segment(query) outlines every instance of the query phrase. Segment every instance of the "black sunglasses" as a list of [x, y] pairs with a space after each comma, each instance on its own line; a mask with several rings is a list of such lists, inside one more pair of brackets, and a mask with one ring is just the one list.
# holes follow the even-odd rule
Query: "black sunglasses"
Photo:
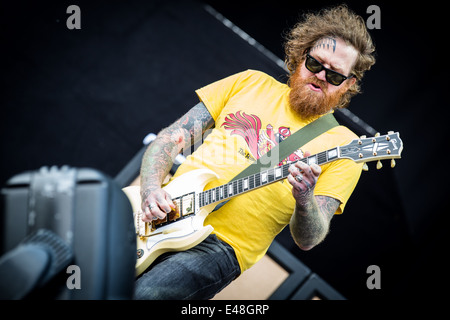
[[327, 68], [314, 58], [308, 54], [306, 54], [305, 65], [305, 66], [310, 72], [314, 73], [318, 73], [323, 70], [325, 70], [326, 74], [326, 78], [327, 82], [333, 85], [338, 86], [344, 81], [354, 76], [352, 75], [348, 76], [348, 77], [341, 74], [337, 72]]

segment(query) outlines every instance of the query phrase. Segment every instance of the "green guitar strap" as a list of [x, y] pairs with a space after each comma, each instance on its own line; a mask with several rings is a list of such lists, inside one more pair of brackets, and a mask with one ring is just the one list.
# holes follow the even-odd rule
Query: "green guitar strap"
[[274, 147], [252, 164], [245, 169], [232, 179], [229, 182], [239, 179], [262, 171], [274, 166], [287, 157], [295, 151], [303, 146], [308, 142], [334, 127], [339, 126], [339, 124], [331, 112], [319, 118], [300, 129]]
[[[339, 126], [339, 124], [331, 112], [319, 118], [300, 129], [274, 147], [252, 164], [245, 169], [232, 179], [229, 182], [240, 179], [273, 167], [288, 156], [311, 140], [334, 127]], [[220, 203], [211, 211], [213, 212], [217, 210], [228, 202], [229, 200]], [[271, 159], [272, 155], [277, 158]]]

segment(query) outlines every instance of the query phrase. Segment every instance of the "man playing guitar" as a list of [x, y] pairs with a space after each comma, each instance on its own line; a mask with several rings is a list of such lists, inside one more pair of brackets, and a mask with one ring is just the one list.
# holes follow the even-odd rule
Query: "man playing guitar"
[[[286, 63], [290, 73], [288, 84], [284, 84], [259, 71], [249, 70], [228, 77], [197, 90], [200, 102], [179, 119], [160, 132], [143, 156], [141, 170], [141, 190], [143, 221], [150, 222], [164, 218], [176, 207], [170, 194], [161, 187], [178, 153], [188, 152], [193, 144], [202, 142], [201, 146], [187, 158], [175, 174], [175, 178], [196, 169], [206, 168], [214, 171], [220, 178], [209, 183], [208, 188], [226, 183], [246, 167], [297, 130], [334, 109], [347, 107], [352, 96], [360, 92], [360, 82], [364, 74], [375, 62], [373, 54], [375, 49], [363, 19], [343, 5], [305, 16], [291, 31], [285, 45]], [[287, 179], [234, 198], [208, 216], [203, 224], [214, 227], [214, 232], [199, 244], [188, 250], [164, 253], [137, 279], [135, 294], [136, 299], [209, 299], [264, 256], [275, 236], [288, 224], [295, 243], [303, 250], [309, 250], [325, 239], [330, 227], [330, 222], [334, 214], [341, 214], [360, 177], [362, 164], [344, 159], [320, 166], [316, 164], [309, 165], [299, 161], [289, 167]], [[282, 164], [337, 146], [343, 145], [358, 137], [346, 127], [338, 126], [312, 140], [285, 159], [277, 159]]]

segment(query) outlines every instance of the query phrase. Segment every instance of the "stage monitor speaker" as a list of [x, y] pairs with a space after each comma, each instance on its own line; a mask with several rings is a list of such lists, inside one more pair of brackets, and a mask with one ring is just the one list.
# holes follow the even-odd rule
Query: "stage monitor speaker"
[[135, 274], [136, 244], [131, 204], [119, 186], [111, 179], [98, 171], [86, 168], [72, 168], [65, 166], [59, 169], [55, 167], [44, 167], [39, 170], [19, 174], [9, 179], [1, 193], [2, 204], [0, 214], [1, 253], [0, 264], [0, 296], [5, 299], [19, 299], [44, 298], [70, 300], [85, 299], [131, 299], [133, 294]]

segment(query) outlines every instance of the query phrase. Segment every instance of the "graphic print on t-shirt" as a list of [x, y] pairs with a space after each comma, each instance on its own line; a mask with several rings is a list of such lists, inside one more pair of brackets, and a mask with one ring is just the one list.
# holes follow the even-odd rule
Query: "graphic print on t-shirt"
[[[280, 142], [284, 140], [291, 135], [290, 127], [280, 126], [276, 132], [271, 124], [267, 124], [265, 129], [262, 129], [261, 119], [257, 116], [252, 114], [249, 115], [244, 112], [239, 111], [234, 114], [230, 112], [226, 117], [224, 122], [221, 126], [227, 130], [231, 130], [231, 135], [238, 135], [244, 138], [249, 148], [251, 154], [253, 158], [258, 159], [270, 150]], [[279, 165], [294, 161], [303, 158], [303, 153], [300, 148], [279, 163]]]

